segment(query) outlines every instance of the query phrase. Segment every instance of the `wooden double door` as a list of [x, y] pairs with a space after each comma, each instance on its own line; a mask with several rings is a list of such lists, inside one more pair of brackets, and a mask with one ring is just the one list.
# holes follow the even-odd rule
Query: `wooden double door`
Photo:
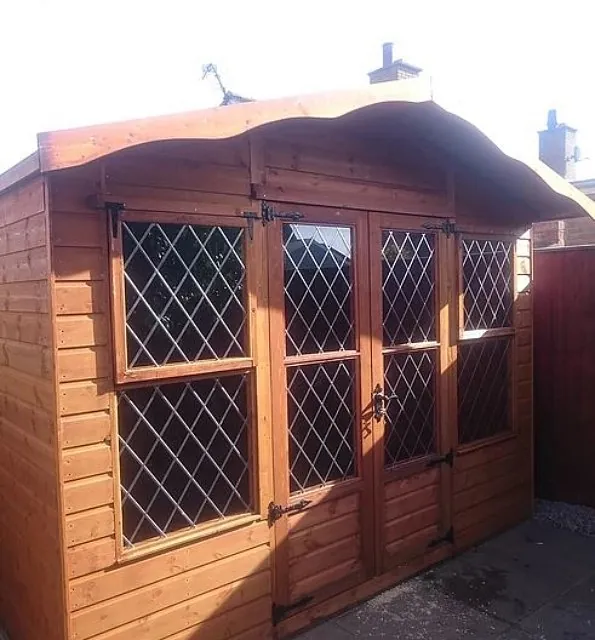
[[450, 362], [449, 330], [454, 288], [448, 277], [452, 260], [449, 237], [428, 228], [432, 222], [419, 218], [305, 207], [294, 214], [287, 205], [275, 205], [279, 221], [268, 228], [270, 331], [275, 499], [268, 512], [274, 535], [274, 602], [278, 620], [421, 556], [442, 544], [449, 544], [451, 491], [450, 486], [449, 386], [453, 384]]

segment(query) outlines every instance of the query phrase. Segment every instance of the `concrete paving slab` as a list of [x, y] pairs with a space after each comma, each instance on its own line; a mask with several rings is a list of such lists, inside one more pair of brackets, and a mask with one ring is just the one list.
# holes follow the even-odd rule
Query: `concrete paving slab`
[[538, 638], [547, 638], [547, 640], [583, 640], [595, 638], [595, 576], [574, 587], [553, 602], [545, 606], [522, 621], [521, 626], [527, 631], [534, 634]]
[[299, 636], [299, 640], [344, 640], [354, 638], [417, 640], [595, 640], [595, 540], [531, 521], [381, 594], [375, 598], [335, 618], [329, 627], [327, 623], [310, 632], [320, 634]]
[[495, 619], [447, 595], [422, 578], [416, 578], [378, 596], [356, 610], [337, 618], [337, 624], [349, 630], [355, 637], [370, 638], [397, 638], [404, 640], [415, 640], [435, 637], [444, 640], [494, 638], [509, 626], [504, 622]]
[[425, 573], [424, 579], [431, 581], [446, 594], [478, 610], [511, 623], [518, 622], [589, 576], [593, 571], [584, 563], [580, 564], [573, 558], [565, 559], [563, 551], [567, 537], [548, 537], [547, 545], [526, 537], [521, 529], [523, 535], [509, 536], [509, 543], [496, 552], [494, 546], [484, 545]]
[[348, 632], [337, 625], [334, 621], [330, 621], [317, 626], [304, 633], [299, 636], [299, 640], [353, 640], [353, 635]]
[[588, 537], [550, 526], [536, 521], [530, 520], [481, 545], [480, 549], [488, 553], [500, 554], [534, 563], [550, 563], [563, 564], [569, 567], [578, 567], [585, 573], [595, 569], [595, 537]]
[[361, 638], [386, 639], [397, 638], [405, 640], [422, 640], [423, 636], [416, 631], [409, 628], [409, 623], [401, 617], [383, 609], [373, 607], [367, 603], [354, 610], [336, 618], [336, 624], [349, 633], [351, 638]]
[[537, 637], [517, 627], [511, 627], [498, 636], [496, 640], [539, 640]]

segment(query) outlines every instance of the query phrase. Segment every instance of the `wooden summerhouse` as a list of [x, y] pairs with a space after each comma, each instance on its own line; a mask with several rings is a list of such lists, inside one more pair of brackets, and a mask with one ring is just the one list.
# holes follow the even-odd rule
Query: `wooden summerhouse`
[[258, 640], [282, 637], [369, 596], [530, 515], [532, 500], [532, 338], [530, 225], [534, 221], [593, 213], [593, 203], [543, 166], [533, 169], [505, 155], [473, 126], [430, 101], [418, 80], [351, 92], [236, 105], [192, 113], [39, 135], [38, 151], [0, 178], [0, 617], [12, 640], [221, 640]]

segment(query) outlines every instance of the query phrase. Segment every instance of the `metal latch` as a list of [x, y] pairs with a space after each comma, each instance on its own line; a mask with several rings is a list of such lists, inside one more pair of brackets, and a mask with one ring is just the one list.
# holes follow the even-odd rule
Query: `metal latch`
[[372, 400], [373, 414], [376, 421], [380, 421], [387, 414], [387, 405], [390, 401], [398, 398], [398, 396], [393, 394], [389, 396], [384, 395], [382, 388], [378, 383], [373, 391]]
[[453, 466], [455, 453], [453, 449], [452, 449], [445, 454], [441, 456], [436, 456], [428, 461], [426, 467], [433, 467], [443, 463], [447, 464], [451, 467]]
[[273, 603], [272, 608], [272, 621], [274, 626], [278, 625], [292, 610], [304, 607], [314, 599], [313, 596], [305, 596], [296, 602], [288, 605], [280, 605]]
[[260, 220], [263, 225], [274, 222], [275, 220], [292, 221], [296, 221], [300, 220], [304, 217], [303, 213], [297, 211], [284, 213], [277, 213], [269, 203], [263, 200], [260, 206], [260, 215], [252, 211], [244, 211], [241, 215], [247, 220], [248, 228], [248, 234], [251, 240], [253, 236], [254, 221]]
[[263, 222], [273, 222], [276, 220], [297, 221], [303, 218], [305, 215], [300, 212], [277, 213], [272, 206], [267, 201], [261, 201], [261, 214]]
[[457, 233], [457, 229], [455, 224], [452, 220], [446, 219], [439, 223], [426, 223], [421, 226], [425, 229], [443, 232], [448, 237], [453, 234]]
[[295, 503], [284, 507], [284, 506], [271, 502], [268, 506], [268, 523], [270, 527], [285, 514], [290, 512], [299, 511], [303, 509], [312, 502], [309, 500], [303, 499]]

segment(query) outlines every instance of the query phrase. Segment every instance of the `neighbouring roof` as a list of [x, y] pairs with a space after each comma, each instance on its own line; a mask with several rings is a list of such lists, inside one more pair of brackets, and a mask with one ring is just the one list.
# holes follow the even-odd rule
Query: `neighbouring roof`
[[333, 120], [357, 116], [357, 128], [389, 139], [393, 128], [404, 124], [419, 137], [423, 144], [432, 144], [453, 156], [472, 171], [479, 172], [512, 196], [547, 212], [547, 218], [587, 215], [595, 218], [595, 202], [538, 160], [525, 162], [507, 154], [469, 122], [442, 107], [431, 99], [429, 83], [421, 78], [371, 85], [363, 89], [325, 93], [262, 101], [247, 102], [186, 113], [148, 118], [38, 134], [38, 151], [0, 176], [0, 192], [30, 175], [55, 171], [84, 164], [124, 149], [147, 143], [168, 140], [214, 140], [234, 137], [257, 129], [286, 121]]
[[572, 184], [583, 193], [591, 198], [595, 198], [595, 178], [579, 180], [572, 181]]

